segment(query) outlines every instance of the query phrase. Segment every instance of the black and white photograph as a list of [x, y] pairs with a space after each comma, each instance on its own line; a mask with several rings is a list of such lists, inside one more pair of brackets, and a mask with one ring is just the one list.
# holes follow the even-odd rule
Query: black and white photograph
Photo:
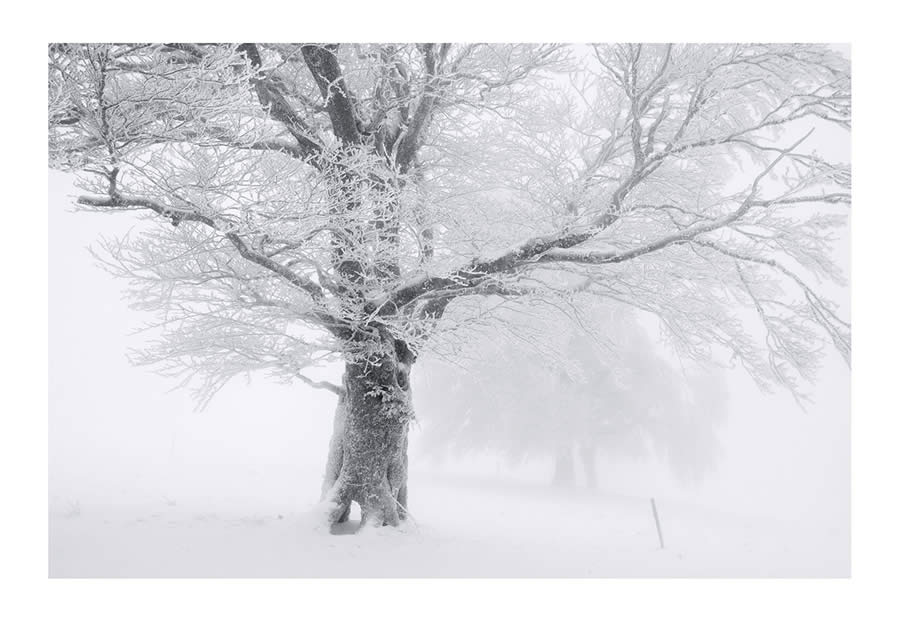
[[123, 43], [48, 46], [50, 196], [50, 575], [62, 577], [406, 577], [847, 576], [849, 565], [849, 255], [851, 76], [848, 46], [820, 44], [649, 44]]
[[30, 109], [27, 122], [9, 113], [9, 202], [4, 249], [7, 352], [6, 517], [11, 580], [37, 580], [35, 590], [19, 592], [10, 619], [132, 620], [557, 619], [872, 619], [893, 609], [879, 604], [897, 560], [896, 420], [896, 291], [893, 96], [872, 91], [895, 88], [885, 24], [866, 37], [860, 24], [886, 16], [811, 3], [720, 6], [543, 6], [351, 2], [344, 5], [182, 7], [103, 4], [44, 9], [51, 25], [13, 48], [28, 58], [3, 105]]

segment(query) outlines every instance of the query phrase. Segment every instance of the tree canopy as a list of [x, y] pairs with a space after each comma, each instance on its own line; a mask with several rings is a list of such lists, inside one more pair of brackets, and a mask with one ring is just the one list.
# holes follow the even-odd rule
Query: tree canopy
[[235, 374], [259, 370], [337, 390], [306, 375], [308, 368], [335, 358], [363, 360], [372, 355], [373, 337], [387, 334], [415, 354], [427, 349], [451, 357], [461, 343], [502, 322], [501, 309], [538, 307], [571, 308], [584, 296], [615, 300], [656, 316], [680, 354], [703, 359], [720, 350], [745, 367], [762, 386], [785, 385], [799, 397], [827, 343], [849, 359], [850, 325], [817, 288], [821, 281], [844, 282], [830, 248], [845, 225], [850, 198], [850, 162], [820, 154], [816, 136], [850, 128], [850, 68], [844, 56], [822, 45], [564, 45], [427, 44], [54, 44], [49, 47], [49, 149], [51, 166], [76, 173], [84, 194], [77, 199], [79, 209], [146, 214], [148, 222], [133, 235], [103, 243], [108, 267], [131, 280], [135, 304], [159, 314], [161, 335], [141, 359], [170, 374], [200, 377], [200, 396], [206, 399]]
[[714, 365], [705, 367], [665, 357], [666, 353], [634, 311], [621, 304], [581, 300], [581, 306], [590, 310], [579, 325], [568, 322], [562, 312], [503, 318], [517, 330], [486, 342], [470, 343], [454, 363], [434, 361], [425, 364], [418, 382], [417, 409], [421, 414], [425, 445], [430, 455], [492, 451], [502, 453], [514, 463], [537, 458], [571, 455], [576, 448], [583, 454], [586, 469], [593, 469], [594, 454], [641, 459], [652, 456], [667, 464], [675, 475], [687, 480], [700, 478], [715, 463], [719, 448], [717, 433], [719, 425], [725, 421], [728, 407], [727, 390], [723, 376]]

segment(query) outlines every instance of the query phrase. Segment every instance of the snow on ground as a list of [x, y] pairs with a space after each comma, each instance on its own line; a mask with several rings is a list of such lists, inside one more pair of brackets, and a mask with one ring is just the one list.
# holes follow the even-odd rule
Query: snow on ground
[[[399, 530], [377, 529], [354, 535], [332, 535], [318, 526], [319, 516], [284, 504], [258, 504], [254, 508], [195, 500], [183, 502], [162, 498], [118, 506], [51, 503], [50, 532], [50, 575], [54, 577], [500, 577], [841, 576], [847, 560], [835, 558], [829, 539], [836, 535], [810, 524], [793, 524], [718, 512], [678, 501], [657, 499], [666, 548], [660, 549], [648, 499], [588, 491], [554, 491], [546, 483], [497, 477], [431, 472], [412, 477], [412, 519]], [[315, 491], [315, 479], [296, 483]], [[357, 527], [356, 515], [345, 532]]]

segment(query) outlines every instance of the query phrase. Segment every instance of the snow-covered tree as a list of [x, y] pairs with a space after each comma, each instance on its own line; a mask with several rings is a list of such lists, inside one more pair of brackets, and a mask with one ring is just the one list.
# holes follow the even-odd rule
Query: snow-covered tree
[[[819, 45], [775, 45], [249, 44], [49, 45], [49, 145], [51, 166], [76, 173], [84, 193], [76, 199], [80, 209], [143, 214], [149, 221], [136, 235], [104, 243], [109, 268], [131, 279], [136, 305], [159, 313], [162, 336], [142, 358], [167, 373], [199, 378], [200, 397], [206, 399], [234, 375], [261, 370], [331, 390], [340, 396], [325, 485], [332, 521], [341, 520], [354, 500], [369, 524], [396, 524], [406, 511], [406, 436], [412, 413], [409, 379], [411, 365], [426, 351], [451, 358], [467, 339], [481, 338], [499, 326], [498, 309], [571, 306], [576, 294], [616, 300], [657, 316], [680, 354], [701, 359], [722, 348], [763, 386], [781, 385], [802, 396], [826, 341], [849, 358], [850, 326], [817, 290], [820, 280], [842, 281], [830, 248], [846, 219], [850, 184], [849, 164], [817, 153], [816, 134], [850, 129], [850, 64], [838, 53]], [[308, 369], [333, 359], [344, 361], [341, 383], [310, 379]]]
[[671, 359], [631, 308], [595, 299], [579, 300], [580, 322], [572, 322], [559, 310], [543, 310], [532, 316], [506, 314], [503, 321], [511, 330], [490, 341], [470, 343], [454, 362], [424, 361], [420, 367], [425, 376], [415, 382], [427, 390], [418, 392], [416, 403], [423, 424], [425, 450], [432, 455], [489, 451], [503, 453], [512, 463], [552, 457], [554, 462], [553, 484], [563, 486], [575, 484], [576, 463], [580, 463], [587, 487], [596, 486], [596, 455], [642, 459], [652, 456], [665, 463], [678, 478], [692, 480], [702, 477], [714, 464], [718, 451], [717, 427], [725, 420], [728, 403], [724, 379], [716, 367]]

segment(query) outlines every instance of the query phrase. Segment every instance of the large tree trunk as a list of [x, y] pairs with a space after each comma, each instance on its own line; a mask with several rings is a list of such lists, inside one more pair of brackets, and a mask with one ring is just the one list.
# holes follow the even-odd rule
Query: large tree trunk
[[344, 395], [339, 400], [323, 485], [323, 499], [334, 504], [328, 520], [333, 524], [347, 520], [352, 502], [357, 502], [361, 509], [363, 525], [396, 525], [406, 516], [407, 496], [407, 451], [409, 423], [413, 417], [409, 387], [409, 374], [412, 357], [404, 345], [388, 338], [379, 344], [382, 351], [376, 355], [368, 354], [364, 361], [347, 361], [343, 382]]

